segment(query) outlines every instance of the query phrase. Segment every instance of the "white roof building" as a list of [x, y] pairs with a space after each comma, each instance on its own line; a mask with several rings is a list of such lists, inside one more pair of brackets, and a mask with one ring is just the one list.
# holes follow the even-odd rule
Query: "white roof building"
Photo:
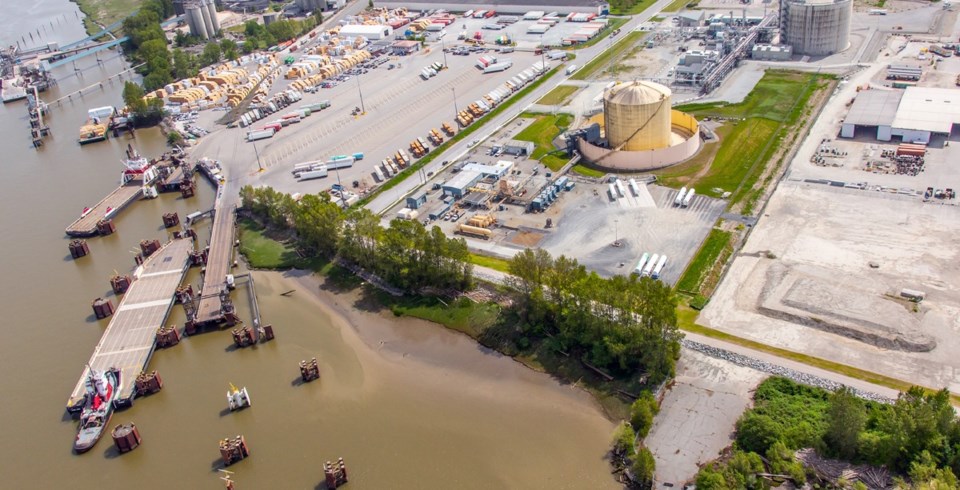
[[910, 87], [902, 91], [873, 89], [860, 92], [843, 123], [841, 130], [841, 137], [854, 137], [856, 127], [877, 127], [877, 140], [890, 141], [895, 136], [901, 137], [904, 143], [929, 143], [932, 135], [950, 135], [955, 124], [960, 124], [960, 90], [954, 89], [923, 87]]
[[379, 40], [387, 38], [392, 34], [392, 27], [385, 25], [361, 25], [349, 24], [341, 27], [340, 32], [340, 37], [350, 38], [363, 36], [369, 40]]

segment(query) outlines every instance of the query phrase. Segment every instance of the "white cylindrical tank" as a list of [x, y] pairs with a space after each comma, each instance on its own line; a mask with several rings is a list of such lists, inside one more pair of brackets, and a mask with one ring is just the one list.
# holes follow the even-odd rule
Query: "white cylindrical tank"
[[209, 35], [202, 17], [201, 7], [197, 5], [193, 5], [186, 9], [187, 20], [190, 27], [191, 34], [199, 37], [202, 39], [208, 39]]
[[208, 37], [213, 37], [216, 35], [216, 31], [214, 29], [212, 21], [210, 17], [209, 12], [205, 5], [201, 3], [199, 6], [200, 13], [201, 11], [202, 20], [208, 35]]
[[824, 56], [840, 52], [848, 47], [853, 4], [852, 0], [784, 0], [781, 4], [780, 21], [782, 44], [792, 45], [794, 54]]
[[213, 36], [217, 35], [220, 31], [220, 25], [216, 9], [215, 0], [206, 0], [207, 4], [206, 5], [207, 10], [210, 17], [213, 30], [211, 34]]
[[671, 142], [671, 92], [669, 88], [656, 83], [644, 81], [636, 81], [613, 86], [604, 93], [604, 118], [605, 132], [610, 148], [628, 151], [641, 151], [669, 147]]

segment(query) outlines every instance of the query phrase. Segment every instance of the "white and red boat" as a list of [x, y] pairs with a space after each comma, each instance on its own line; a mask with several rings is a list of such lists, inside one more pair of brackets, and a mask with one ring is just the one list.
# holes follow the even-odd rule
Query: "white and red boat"
[[140, 155], [131, 145], [128, 145], [127, 151], [127, 159], [123, 162], [125, 169], [122, 173], [121, 178], [121, 183], [125, 184], [133, 180], [143, 180], [145, 172], [155, 164], [155, 163]]
[[97, 443], [110, 420], [114, 407], [114, 403], [118, 396], [120, 381], [120, 372], [115, 369], [110, 369], [104, 372], [97, 371], [90, 367], [86, 385], [85, 401], [81, 412], [79, 429], [73, 448], [76, 453], [83, 453], [89, 450]]

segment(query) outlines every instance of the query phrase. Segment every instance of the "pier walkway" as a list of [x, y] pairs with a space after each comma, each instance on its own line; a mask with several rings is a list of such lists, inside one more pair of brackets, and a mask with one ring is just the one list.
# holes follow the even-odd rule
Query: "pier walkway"
[[[174, 294], [190, 264], [190, 255], [194, 248], [194, 241], [188, 237], [168, 242], [150, 256], [134, 273], [134, 280], [124, 295], [112, 317], [107, 328], [88, 362], [88, 366], [98, 370], [113, 368], [121, 369], [121, 381], [118, 398], [121, 404], [133, 403], [135, 378], [144, 370], [154, 351], [157, 329], [164, 325], [174, 301]], [[79, 411], [84, 403], [85, 383], [89, 369], [85, 367], [80, 378], [67, 403], [67, 410], [71, 412]]]
[[[232, 263], [235, 228], [235, 216], [236, 206], [232, 200], [226, 198], [228, 186], [226, 180], [221, 180], [218, 184], [213, 216], [213, 222], [206, 265], [197, 312], [194, 320], [197, 325], [205, 325], [219, 323], [225, 320], [220, 292], [226, 289], [226, 276], [229, 272]], [[202, 171], [214, 180], [204, 165], [199, 165]]]
[[97, 224], [100, 220], [112, 218], [123, 208], [142, 196], [142, 180], [134, 180], [120, 186], [91, 208], [89, 212], [79, 218], [66, 228], [66, 235], [73, 237], [86, 237], [98, 235]]

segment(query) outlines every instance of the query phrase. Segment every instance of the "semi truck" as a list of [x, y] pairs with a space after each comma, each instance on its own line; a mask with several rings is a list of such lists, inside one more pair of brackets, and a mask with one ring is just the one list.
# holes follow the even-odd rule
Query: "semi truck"
[[641, 275], [644, 268], [649, 259], [649, 253], [644, 253], [641, 258], [634, 270], [634, 273]]
[[682, 203], [687, 192], [687, 188], [686, 187], [682, 187], [680, 191], [676, 197], [674, 201], [674, 205], [679, 207]]
[[508, 69], [512, 66], [512, 62], [508, 61], [506, 62], [501, 62], [492, 64], [488, 66], [483, 69], [483, 73], [485, 74], [502, 72]]
[[682, 205], [682, 207], [686, 208], [687, 207], [691, 204], [694, 198], [695, 194], [695, 190], [694, 188], [690, 188], [683, 200]]
[[659, 254], [654, 254], [647, 263], [643, 270], [641, 274], [643, 276], [649, 276], [652, 272], [654, 268], [660, 257]]
[[252, 131], [247, 134], [247, 141], [251, 142], [264, 139], [271, 138], [275, 135], [275, 130], [271, 128], [253, 131]]
[[661, 275], [663, 269], [667, 260], [666, 255], [661, 255], [659, 259], [653, 269], [651, 275], [652, 279], [659, 279]]
[[303, 181], [327, 177], [328, 175], [328, 170], [325, 168], [321, 168], [317, 169], [299, 173], [298, 181]]

